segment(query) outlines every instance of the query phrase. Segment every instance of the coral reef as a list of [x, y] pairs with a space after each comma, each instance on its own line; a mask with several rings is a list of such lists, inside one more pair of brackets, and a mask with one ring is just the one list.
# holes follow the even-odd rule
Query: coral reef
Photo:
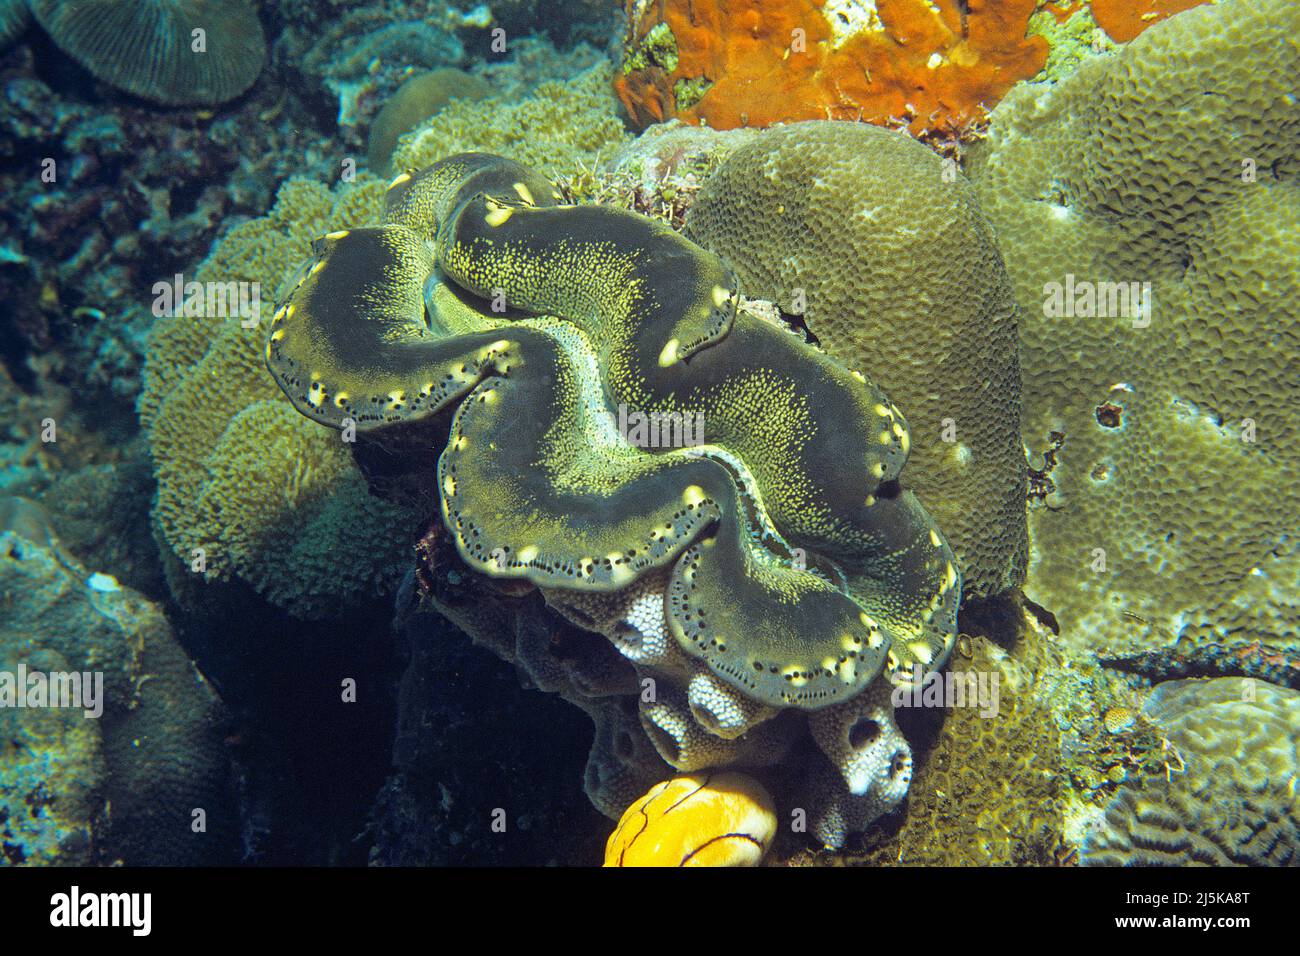
[[[937, 866], [1040, 865], [1053, 863], [1065, 829], [1066, 796], [1059, 731], [1051, 700], [1042, 691], [1040, 681], [1054, 669], [1040, 634], [1029, 633], [1014, 655], [983, 637], [963, 637], [945, 676], [964, 688], [966, 704], [944, 710], [898, 713], [914, 743], [914, 782], [904, 811], [868, 833], [863, 848], [844, 857], [848, 864]], [[979, 682], [997, 680], [995, 707], [976, 703]]]
[[1045, 65], [1047, 41], [1025, 34], [1037, 0], [993, 0], [970, 6], [950, 0], [882, 0], [878, 4], [851, 0], [798, 0], [773, 6], [753, 0], [729, 3], [676, 0], [652, 4], [628, 0], [629, 29], [622, 71], [614, 85], [632, 120], [641, 127], [673, 117], [722, 129], [813, 119], [840, 119], [906, 123], [914, 133], [938, 129], [958, 130], [980, 119], [1017, 80], [1033, 77]]
[[31, 21], [31, 15], [27, 0], [0, 0], [0, 48], [2, 48], [21, 34]]
[[598, 168], [628, 137], [615, 115], [616, 105], [608, 89], [610, 72], [607, 64], [597, 64], [567, 82], [551, 81], [539, 84], [527, 97], [514, 99], [499, 95], [479, 102], [453, 101], [430, 120], [401, 138], [392, 159], [393, 168], [413, 171], [427, 167], [444, 156], [475, 149], [494, 152], [538, 169], [546, 175], [572, 174], [579, 167]]
[[[29, 509], [25, 518], [0, 534], [0, 589], [7, 595], [5, 623], [0, 630], [0, 657], [8, 667], [101, 676], [98, 719], [84, 716], [85, 707], [15, 710], [10, 701], [0, 712], [4, 745], [0, 750], [0, 833], [8, 861], [36, 863], [124, 863], [130, 865], [174, 865], [232, 862], [237, 827], [224, 747], [221, 704], [178, 646], [160, 609], [101, 572], [93, 574], [63, 551], [39, 512]], [[197, 826], [194, 810], [203, 810], [203, 826]]]
[[1005, 591], [1023, 582], [1028, 547], [1025, 526], [1026, 470], [1020, 435], [1020, 374], [1016, 359], [1017, 310], [994, 236], [963, 176], [928, 149], [902, 134], [863, 124], [812, 121], [764, 131], [733, 151], [705, 181], [687, 216], [686, 233], [726, 258], [737, 271], [747, 294], [775, 301], [784, 312], [799, 316], [821, 345], [840, 360], [868, 369], [911, 422], [912, 487], [948, 537], [960, 559], [966, 595], [984, 596]]
[[[174, 569], [193, 567], [197, 549], [202, 549], [202, 574], [172, 574], [173, 587], [184, 596], [183, 580], [240, 580], [253, 585], [264, 597], [300, 616], [320, 617], [396, 582], [407, 548], [423, 524], [423, 501], [415, 509], [370, 497], [346, 445], [294, 415], [262, 368], [263, 328], [245, 329], [237, 318], [199, 320], [179, 314], [154, 321], [139, 404], [140, 421], [148, 435], [159, 482], [154, 517]], [[338, 183], [332, 191], [299, 179], [288, 179], [268, 215], [235, 225], [193, 275], [196, 282], [256, 282], [267, 302], [292, 278], [313, 239], [343, 225], [380, 221], [384, 186], [380, 181], [360, 173], [352, 183]], [[423, 128], [421, 145], [452, 137], [468, 148], [508, 140], [520, 153], [542, 152], [566, 172], [599, 160], [585, 148], [604, 149], [623, 138], [601, 75], [594, 72], [571, 85], [551, 84], [509, 108], [496, 101], [452, 104]], [[249, 439], [252, 433], [278, 440], [266, 446]], [[525, 114], [534, 117], [532, 124], [515, 125]], [[604, 102], [604, 114], [587, 114]]]
[[[396, 581], [405, 541], [419, 529], [419, 514], [371, 497], [344, 444], [309, 426], [284, 403], [261, 367], [262, 327], [245, 328], [239, 317], [199, 321], [182, 314], [155, 321], [139, 409], [156, 467], [158, 491], [153, 513], [163, 541], [183, 566], [209, 582], [240, 578], [273, 603], [303, 617], [325, 616]], [[305, 238], [339, 218], [365, 217], [383, 191], [380, 182], [360, 177], [355, 184], [340, 184], [334, 191], [290, 180], [268, 217], [236, 226], [197, 270], [196, 281], [258, 283], [262, 289], [275, 290], [298, 262]], [[384, 548], [374, 548], [375, 533], [383, 533]]]
[[1175, 680], [1155, 687], [1143, 708], [1143, 714], [1164, 733], [1168, 749], [1164, 771], [1133, 779], [1124, 785], [1107, 808], [1105, 817], [1086, 838], [1080, 861], [1086, 865], [1170, 866], [1205, 865], [1300, 865], [1300, 798], [1295, 787], [1300, 768], [1300, 692], [1247, 678]]
[[628, 808], [606, 844], [605, 867], [757, 866], [770, 847], [777, 827], [773, 802], [760, 783], [744, 775], [732, 772], [710, 772], [676, 777], [658, 784]]
[[[651, 220], [605, 207], [555, 206], [551, 184], [516, 163], [486, 154], [461, 154], [392, 184], [384, 226], [331, 233], [313, 245], [316, 258], [272, 321], [266, 360], [277, 382], [302, 414], [338, 429], [372, 430], [429, 417], [453, 403], [460, 406], [437, 471], [443, 513], [465, 559], [481, 572], [582, 594], [625, 590], [654, 571], [670, 569], [666, 598], [675, 643], [743, 693], [767, 705], [816, 708], [861, 690], [888, 663], [888, 672], [939, 664], [950, 648], [959, 577], [940, 535], [898, 479], [908, 449], [907, 424], [878, 389], [780, 329], [737, 308], [734, 279], [719, 260]], [[707, 434], [649, 455], [615, 420], [607, 401], [620, 408], [707, 422]], [[501, 321], [489, 303], [495, 296], [542, 318]], [[772, 395], [783, 396], [784, 424], [767, 417]], [[435, 264], [459, 289], [440, 283], [424, 298]]]
[[1185, 12], [1148, 30], [1113, 54], [1087, 60], [1062, 84], [1018, 88], [995, 110], [988, 138], [972, 152], [972, 179], [999, 238], [1024, 316], [1021, 326], [1025, 442], [1035, 456], [1053, 447], [1054, 467], [1037, 471], [1029, 594], [1056, 615], [1066, 639], [1111, 659], [1160, 651], [1170, 668], [1194, 660], [1225, 673], [1242, 673], [1244, 656], [1294, 655], [1300, 631], [1294, 587], [1300, 563], [1294, 532], [1300, 501], [1291, 475], [1297, 467], [1296, 385], [1300, 363], [1294, 263], [1300, 255], [1300, 192], [1296, 182], [1300, 111], [1290, 78], [1300, 66], [1294, 39], [1300, 29], [1300, 8], [1286, 2], [1226, 2]]
[[255, 9], [245, 0], [172, 0], [142, 3], [137, 0], [84, 0], [75, 4], [58, 0], [28, 0], [33, 15], [57, 45], [102, 81], [144, 99], [167, 105], [217, 105], [241, 95], [255, 82], [266, 60], [266, 40]]

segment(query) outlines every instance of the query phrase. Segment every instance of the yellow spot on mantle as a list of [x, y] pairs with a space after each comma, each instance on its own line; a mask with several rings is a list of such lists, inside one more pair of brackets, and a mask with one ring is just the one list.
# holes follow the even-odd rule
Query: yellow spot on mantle
[[683, 493], [683, 501], [689, 506], [697, 506], [707, 499], [702, 489], [696, 485], [691, 485], [686, 488]]
[[526, 185], [520, 182], [515, 182], [512, 187], [521, 200], [531, 206], [535, 204], [534, 198]]
[[326, 234], [325, 239], [336, 241], [346, 237], [350, 234], [350, 230], [340, 230]]
[[679, 340], [673, 337], [664, 347], [659, 356], [658, 361], [659, 367], [666, 368], [676, 363], [677, 359], [677, 352], [679, 345]]
[[487, 206], [489, 211], [485, 217], [487, 224], [493, 227], [499, 227], [510, 219], [514, 211], [511, 207], [498, 204], [488, 199]]
[[518, 556], [518, 561], [525, 564], [534, 560], [539, 555], [539, 549], [535, 546], [527, 546], [519, 551]]

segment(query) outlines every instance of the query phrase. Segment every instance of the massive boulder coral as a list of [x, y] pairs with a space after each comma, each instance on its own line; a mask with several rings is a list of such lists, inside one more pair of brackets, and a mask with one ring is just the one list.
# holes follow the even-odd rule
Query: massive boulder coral
[[[605, 635], [657, 685], [642, 701], [641, 719], [662, 758], [679, 769], [748, 762], [776, 763], [786, 748], [782, 711], [819, 711], [808, 727], [846, 777], [851, 795], [873, 794], [877, 814], [904, 796], [906, 759], [840, 750], [856, 717], [822, 709], [872, 707], [876, 696], [865, 691], [881, 673], [905, 684], [914, 668], [940, 667], [952, 646], [961, 575], [939, 530], [899, 479], [910, 441], [903, 413], [861, 375], [802, 343], [801, 337], [742, 308], [735, 278], [722, 262], [653, 220], [607, 207], [558, 205], [555, 187], [524, 166], [487, 154], [460, 154], [391, 184], [383, 226], [332, 232], [318, 240], [299, 283], [273, 318], [265, 357], [275, 379], [300, 413], [334, 428], [380, 434], [430, 421], [445, 408], [456, 410], [437, 468], [437, 496], [461, 559], [480, 574], [541, 587], [553, 605]], [[618, 424], [633, 413], [701, 423], [704, 433], [690, 443], [645, 443]]]
[[911, 485], [946, 533], [960, 560], [966, 595], [984, 596], [1006, 591], [1022, 583], [1027, 559], [1025, 514], [1026, 466], [1020, 436], [1020, 374], [1017, 359], [1017, 309], [994, 237], [965, 178], [951, 165], [906, 135], [863, 124], [815, 121], [760, 132], [734, 151], [706, 181], [687, 216], [686, 233], [725, 258], [736, 269], [748, 294], [775, 301], [785, 312], [800, 316], [825, 349], [842, 360], [868, 369], [911, 421]]
[[1136, 779], [1122, 787], [1084, 843], [1081, 863], [1092, 865], [1184, 866], [1189, 865], [1300, 865], [1300, 794], [1295, 783], [1300, 775], [1300, 692], [1249, 678], [1183, 679], [1157, 685], [1142, 710], [1169, 742], [1164, 773]]
[[1300, 462], [1295, 406], [1300, 399], [1300, 346], [1296, 262], [1300, 255], [1300, 108], [1293, 81], [1300, 64], [1300, 8], [1289, 2], [1228, 2], [1187, 11], [1151, 28], [1116, 52], [1091, 59], [1058, 86], [1017, 88], [994, 112], [989, 138], [972, 153], [972, 179], [996, 230], [1025, 316], [1022, 326], [1026, 446], [1050, 457], [1036, 475], [1029, 595], [1055, 613], [1068, 639], [1120, 659], [1162, 650], [1166, 667], [1201, 665], [1239, 673], [1256, 659], [1296, 654], [1300, 617], [1292, 590], [1300, 565], [1294, 531], [1300, 503], [1292, 476]]
[[915, 132], [958, 129], [980, 118], [1016, 81], [1036, 75], [1047, 58], [1047, 41], [1025, 34], [1037, 0], [991, 0], [970, 6], [953, 0], [882, 0], [878, 3], [853, 0], [798, 0], [782, 4], [685, 0], [651, 3], [628, 0], [629, 37], [616, 90], [633, 121], [641, 127], [673, 117], [722, 129], [813, 119], [903, 121]]

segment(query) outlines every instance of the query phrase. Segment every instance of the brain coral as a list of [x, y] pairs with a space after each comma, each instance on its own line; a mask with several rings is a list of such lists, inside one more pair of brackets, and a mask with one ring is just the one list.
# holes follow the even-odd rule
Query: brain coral
[[[167, 105], [215, 105], [237, 97], [255, 82], [266, 59], [266, 41], [256, 12], [245, 0], [43, 0], [28, 0], [33, 14], [58, 46], [106, 83], [140, 97]], [[202, 31], [202, 49], [196, 47], [195, 31]]]
[[1069, 639], [1122, 656], [1159, 648], [1176, 658], [1199, 651], [1218, 657], [1217, 666], [1238, 668], [1251, 647], [1269, 654], [1297, 646], [1300, 616], [1293, 585], [1300, 573], [1295, 530], [1300, 501], [1292, 476], [1300, 462], [1295, 406], [1300, 399], [1300, 345], [1296, 262], [1300, 255], [1300, 103], [1295, 96], [1300, 8], [1291, 2], [1228, 2], [1187, 11], [1153, 27], [1117, 52], [1091, 59], [1056, 87], [1018, 89], [995, 111], [989, 137], [973, 154], [972, 178], [1000, 240], [1025, 318], [1021, 324], [1026, 443], [1033, 453], [1059, 443], [1055, 468], [1035, 482], [1045, 504], [1030, 511], [1034, 552], [1028, 592], [1057, 615]]
[[[465, 563], [488, 577], [529, 582], [569, 618], [604, 635], [657, 689], [640, 700], [640, 720], [660, 756], [678, 770], [778, 761], [788, 747], [790, 724], [776, 718], [788, 709], [817, 711], [806, 726], [852, 794], [877, 814], [903, 798], [907, 763], [888, 733], [864, 754], [849, 731], [859, 718], [889, 725], [889, 707], [864, 690], [883, 672], [900, 683], [911, 679], [911, 666], [938, 667], [951, 649], [961, 576], [939, 531], [898, 478], [910, 445], [906, 420], [879, 390], [796, 335], [739, 307], [735, 278], [721, 261], [655, 221], [608, 207], [556, 205], [554, 187], [524, 166], [487, 154], [461, 154], [392, 183], [384, 226], [332, 232], [314, 243], [315, 258], [270, 324], [267, 366], [299, 412], [323, 424], [383, 434], [456, 407], [436, 483], [445, 525]], [[676, 416], [702, 425], [698, 441], [647, 445], [620, 424], [630, 414]], [[557, 678], [539, 664], [537, 684], [554, 687]], [[513, 654], [526, 662], [536, 654], [520, 643]], [[844, 824], [865, 825], [864, 812]]]
[[1122, 787], [1108, 807], [1104, 820], [1086, 838], [1081, 862], [1090, 865], [1300, 865], [1300, 794], [1296, 791], [1300, 769], [1300, 692], [1251, 679], [1221, 678], [1210, 680], [1179, 680], [1157, 685], [1142, 711], [1166, 736], [1173, 748], [1165, 774], [1143, 778]]
[[968, 5], [952, 0], [880, 0], [876, 3], [847, 0], [800, 0], [779, 4], [706, 0], [628, 1], [629, 32], [622, 69], [614, 87], [634, 122], [641, 127], [673, 117], [722, 129], [810, 119], [905, 120], [914, 131], [959, 127], [982, 116], [1018, 80], [1037, 75], [1047, 58], [1047, 42], [1025, 34], [1037, 0], [994, 0]]
[[1016, 351], [1017, 310], [994, 238], [965, 179], [931, 151], [905, 135], [862, 124], [815, 121], [764, 131], [734, 151], [705, 183], [687, 218], [687, 234], [721, 255], [737, 270], [749, 294], [773, 300], [786, 312], [801, 315], [822, 345], [841, 360], [868, 368], [911, 421], [912, 486], [948, 536], [960, 560], [966, 594], [987, 595], [1008, 590], [1023, 581], [1027, 547], [1025, 524], [1025, 460], [1020, 438], [1020, 376]]
[[[398, 507], [370, 496], [345, 444], [295, 415], [264, 370], [264, 328], [244, 329], [237, 317], [168, 315], [154, 320], [138, 413], [148, 436], [158, 482], [153, 520], [177, 568], [192, 568], [196, 549], [203, 549], [205, 580], [250, 582], [265, 598], [301, 617], [322, 617], [393, 582], [424, 519], [420, 510]], [[599, 160], [596, 152], [623, 139], [604, 81], [585, 76], [568, 85], [544, 83], [535, 95], [507, 105], [498, 101], [454, 102], [406, 141], [409, 156], [437, 141], [500, 143], [507, 154], [548, 154], [565, 173]], [[266, 216], [236, 225], [219, 241], [191, 278], [201, 283], [255, 282], [268, 304], [310, 253], [310, 241], [342, 225], [380, 221], [385, 185], [363, 174], [331, 190], [294, 178], [282, 184], [275, 206]]]

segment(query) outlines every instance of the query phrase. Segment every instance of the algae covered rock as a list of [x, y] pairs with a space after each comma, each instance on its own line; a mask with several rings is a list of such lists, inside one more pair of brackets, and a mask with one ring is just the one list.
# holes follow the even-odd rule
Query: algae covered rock
[[1300, 773], [1300, 692], [1249, 678], [1183, 679], [1157, 685], [1142, 710], [1168, 739], [1164, 772], [1137, 779], [1121, 788], [1106, 810], [1105, 817], [1086, 838], [1081, 859], [1085, 865], [1169, 866], [1206, 865], [1300, 866], [1300, 795], [1295, 784]]
[[909, 481], [951, 542], [961, 562], [965, 593], [980, 596], [1007, 591], [1022, 582], [1026, 563], [1025, 498], [1026, 467], [1020, 437], [1020, 374], [1017, 362], [1017, 310], [994, 237], [965, 178], [936, 154], [905, 135], [865, 124], [813, 121], [763, 131], [735, 150], [706, 181], [687, 218], [687, 234], [725, 258], [738, 271], [746, 295], [774, 300], [784, 312], [800, 317], [829, 353], [868, 370], [911, 422]]
[[1294, 94], [1300, 9], [1287, 2], [1229, 2], [1188, 11], [1156, 25], [1115, 53], [1091, 58], [1061, 84], [1020, 87], [994, 111], [989, 137], [972, 153], [972, 179], [998, 235], [1025, 317], [1021, 325], [1026, 404], [1024, 437], [1034, 459], [1055, 445], [1054, 460], [1037, 471], [1031, 529], [1034, 551], [1027, 593], [1056, 614], [1069, 640], [1120, 659], [1161, 649], [1167, 662], [1235, 669], [1252, 647], [1294, 660], [1300, 636], [1300, 610], [1293, 592], [1300, 564], [1294, 533], [1300, 502], [1292, 476], [1300, 460], [1295, 408], [1300, 398], [1300, 345], [1296, 263], [1300, 255], [1300, 105]]
[[[0, 692], [29, 691], [35, 681], [49, 688], [43, 703], [27, 694], [28, 707], [19, 708], [10, 700], [0, 711], [0, 842], [9, 863], [167, 865], [234, 862], [238, 827], [224, 738], [224, 711], [216, 695], [194, 669], [159, 608], [108, 575], [91, 572], [63, 551], [48, 533], [34, 541], [11, 529], [0, 534], [0, 590], [8, 596], [5, 621], [0, 629]], [[55, 707], [55, 687], [69, 688]], [[20, 667], [27, 677], [24, 687], [16, 682]]]

